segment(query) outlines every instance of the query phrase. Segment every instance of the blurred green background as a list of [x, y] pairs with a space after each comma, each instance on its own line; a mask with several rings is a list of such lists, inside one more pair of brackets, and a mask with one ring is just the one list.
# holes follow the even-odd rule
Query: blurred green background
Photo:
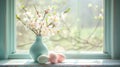
[[[57, 9], [58, 12], [60, 13], [67, 8], [69, 8], [71, 9], [70, 12], [65, 15], [60, 22], [60, 26], [57, 28], [61, 29], [58, 31], [60, 32], [56, 34], [51, 36], [43, 36], [43, 41], [47, 46], [50, 51], [62, 52], [69, 51], [80, 51], [78, 52], [87, 51], [94, 52], [98, 51], [101, 52], [103, 51], [104, 41], [104, 9], [103, 0], [16, 0], [16, 14], [20, 15], [21, 18], [27, 23], [29, 23], [25, 20], [24, 19], [24, 11], [20, 8], [24, 5], [28, 11], [30, 11], [34, 16], [35, 12], [33, 6], [34, 5], [36, 5], [38, 11], [42, 11], [50, 5], [54, 5]], [[34, 33], [25, 27], [21, 23], [20, 21], [16, 20], [16, 36], [17, 40], [16, 44], [16, 49], [17, 53], [24, 53], [28, 52], [30, 47], [35, 40], [35, 36], [36, 37]]]

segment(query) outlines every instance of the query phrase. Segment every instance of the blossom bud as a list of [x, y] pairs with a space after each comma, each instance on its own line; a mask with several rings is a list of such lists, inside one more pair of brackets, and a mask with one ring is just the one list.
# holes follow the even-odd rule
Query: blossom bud
[[46, 9], [45, 12], [46, 15], [49, 11], [49, 9]]

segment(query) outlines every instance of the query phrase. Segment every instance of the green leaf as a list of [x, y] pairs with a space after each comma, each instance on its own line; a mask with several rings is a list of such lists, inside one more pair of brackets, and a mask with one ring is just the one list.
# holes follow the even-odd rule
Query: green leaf
[[65, 13], [67, 13], [72, 9], [68, 8], [63, 12]]
[[58, 13], [55, 11], [54, 10], [53, 15], [56, 15]]
[[19, 21], [20, 19], [20, 18], [17, 14], [16, 17]]
[[52, 8], [52, 9], [56, 10], [54, 9], [58, 9], [58, 6], [56, 5], [51, 6]]
[[21, 8], [24, 9], [26, 7], [23, 5], [21, 5]]
[[48, 18], [46, 18], [46, 23], [48, 23]]

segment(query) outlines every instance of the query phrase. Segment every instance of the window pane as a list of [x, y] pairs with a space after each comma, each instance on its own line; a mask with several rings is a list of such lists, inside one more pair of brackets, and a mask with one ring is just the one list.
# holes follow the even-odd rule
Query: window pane
[[[43, 41], [47, 46], [50, 51], [63, 52], [71, 51], [75, 51], [84, 52], [84, 51], [89, 52], [97, 52], [95, 51], [101, 52], [103, 51], [104, 39], [104, 9], [103, 0], [16, 0], [16, 13], [26, 24], [31, 22], [29, 21], [31, 20], [36, 16], [36, 12], [34, 6], [36, 6], [36, 8], [39, 12], [43, 13], [44, 9], [51, 5], [55, 8], [56, 8], [57, 13], [61, 16], [59, 26], [57, 29], [59, 29], [59, 32], [56, 34], [49, 36], [43, 36]], [[35, 40], [35, 34], [21, 23], [21, 21], [17, 20], [16, 21], [16, 34], [17, 42], [16, 49], [17, 53], [21, 53], [28, 52], [30, 47]], [[67, 13], [63, 15], [62, 12], [63, 11], [67, 9], [68, 8], [70, 8], [70, 11]], [[29, 15], [30, 17], [26, 16]], [[24, 6], [25, 10], [23, 8]]]

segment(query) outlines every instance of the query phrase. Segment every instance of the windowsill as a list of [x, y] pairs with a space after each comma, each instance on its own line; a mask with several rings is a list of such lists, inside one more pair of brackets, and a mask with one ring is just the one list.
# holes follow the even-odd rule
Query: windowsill
[[43, 64], [34, 63], [31, 59], [10, 59], [8, 60], [0, 60], [0, 66], [41, 66], [45, 67], [43, 66], [48, 67], [54, 67], [52, 66], [56, 67], [61, 66], [70, 67], [74, 66], [72, 67], [83, 66], [89, 66], [87, 67], [92, 66], [101, 66], [99, 67], [104, 66], [120, 66], [120, 60], [116, 60], [106, 59], [68, 59], [63, 62], [64, 63], [52, 64], [49, 63]]

